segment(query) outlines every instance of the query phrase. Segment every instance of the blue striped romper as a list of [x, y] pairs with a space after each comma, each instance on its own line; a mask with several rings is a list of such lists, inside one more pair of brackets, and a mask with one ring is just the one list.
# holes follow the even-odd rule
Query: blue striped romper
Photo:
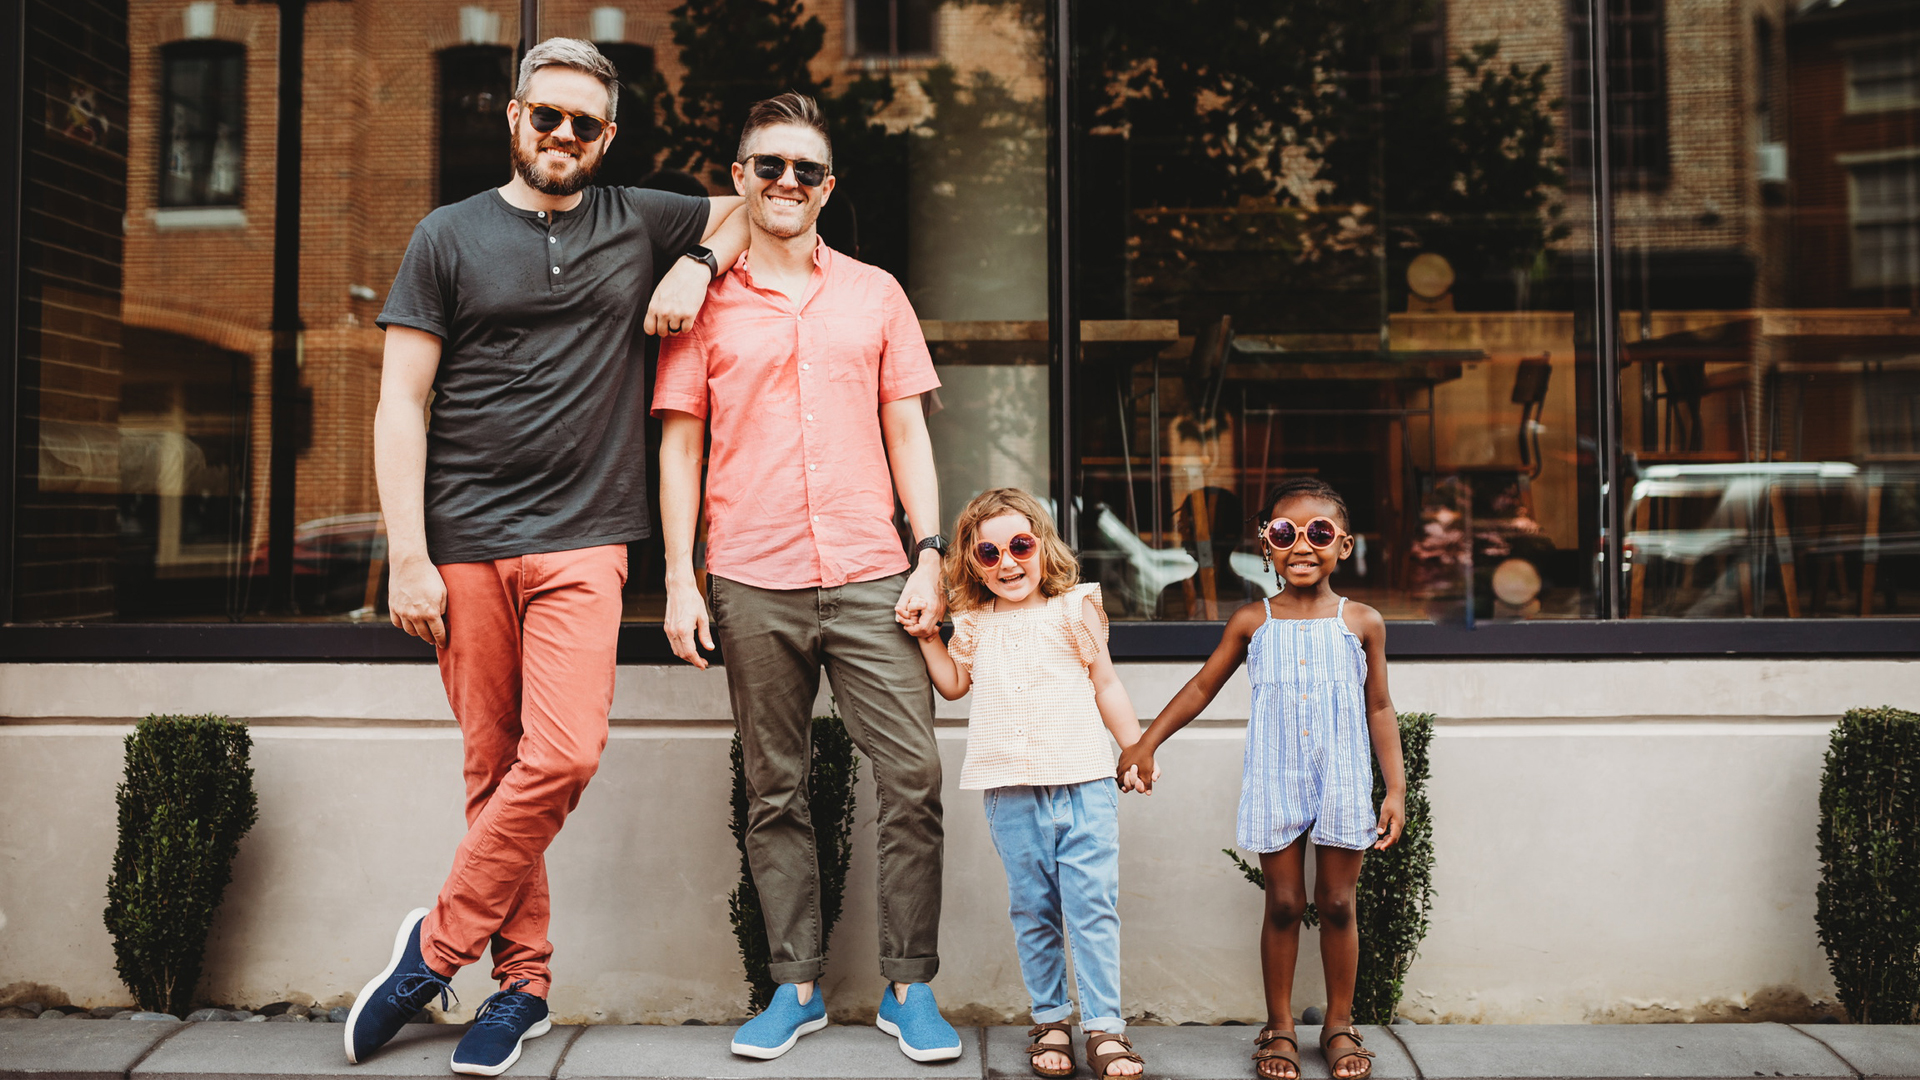
[[1236, 842], [1243, 850], [1266, 853], [1284, 849], [1310, 828], [1314, 845], [1361, 850], [1375, 842], [1377, 818], [1372, 802], [1372, 756], [1364, 693], [1367, 665], [1361, 643], [1343, 621], [1345, 597], [1331, 619], [1276, 620], [1267, 606], [1267, 618], [1249, 643], [1246, 665], [1252, 685], [1252, 704], [1244, 758], [1243, 789], [1238, 813]]

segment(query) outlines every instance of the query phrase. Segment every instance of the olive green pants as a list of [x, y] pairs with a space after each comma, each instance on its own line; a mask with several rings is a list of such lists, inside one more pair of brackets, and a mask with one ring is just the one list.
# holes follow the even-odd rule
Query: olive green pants
[[746, 847], [770, 942], [770, 974], [777, 983], [816, 980], [824, 971], [819, 867], [808, 804], [811, 718], [823, 664], [848, 733], [867, 762], [877, 791], [879, 957], [882, 977], [899, 983], [928, 982], [938, 970], [937, 941], [941, 902], [943, 843], [941, 794], [942, 772], [933, 731], [932, 689], [918, 645], [895, 621], [893, 610], [907, 576], [902, 575], [830, 588], [770, 590], [709, 576], [709, 604], [741, 741], [748, 800]]

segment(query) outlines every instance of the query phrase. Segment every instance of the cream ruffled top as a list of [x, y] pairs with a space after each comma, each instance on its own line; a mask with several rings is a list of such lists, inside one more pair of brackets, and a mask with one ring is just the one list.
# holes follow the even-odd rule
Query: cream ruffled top
[[[956, 614], [949, 650], [956, 662], [970, 666], [972, 702], [968, 747], [959, 787], [974, 790], [1016, 785], [1034, 786], [1079, 783], [1115, 775], [1115, 745], [1098, 712], [1088, 669], [1107, 636], [1107, 621], [1098, 584], [1079, 584], [1041, 607], [999, 612], [986, 608]], [[1085, 600], [1091, 599], [1098, 619], [1091, 626], [1084, 617]]]

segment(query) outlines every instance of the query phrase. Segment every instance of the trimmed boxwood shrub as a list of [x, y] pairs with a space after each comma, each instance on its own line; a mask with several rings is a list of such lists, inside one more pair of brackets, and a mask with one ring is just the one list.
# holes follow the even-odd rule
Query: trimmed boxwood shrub
[[1920, 714], [1887, 707], [1849, 710], [1831, 735], [1821, 787], [1818, 848], [1823, 872], [1817, 891], [1817, 927], [1843, 1007], [1855, 1023], [1920, 1024]]
[[[851, 859], [851, 834], [854, 821], [859, 758], [838, 713], [813, 719], [811, 765], [808, 783], [808, 807], [814, 832], [822, 898], [822, 955], [842, 911], [846, 880]], [[758, 893], [747, 856], [745, 842], [748, 804], [741, 741], [737, 732], [730, 747], [732, 774], [732, 814], [731, 831], [740, 854], [740, 881], [729, 897], [730, 920], [739, 946], [750, 991], [749, 1011], [756, 1014], [768, 1005], [777, 986], [769, 973], [770, 947]]]
[[125, 779], [117, 789], [119, 840], [107, 889], [106, 926], [113, 937], [117, 971], [143, 1009], [185, 1015], [200, 977], [210, 928], [229, 882], [239, 843], [258, 818], [249, 762], [251, 742], [246, 726], [218, 716], [149, 716], [125, 739]]
[[[1398, 716], [1406, 777], [1407, 818], [1400, 840], [1386, 852], [1367, 852], [1355, 896], [1360, 949], [1354, 1006], [1356, 1024], [1390, 1024], [1404, 989], [1404, 978], [1427, 931], [1432, 900], [1433, 843], [1431, 810], [1425, 787], [1431, 770], [1429, 753], [1435, 718], [1431, 713], [1403, 713]], [[1264, 890], [1264, 874], [1232, 849], [1222, 849], [1252, 883]], [[1373, 763], [1373, 799], [1376, 807], [1385, 795], [1385, 781], [1376, 759]], [[1311, 928], [1318, 925], [1318, 913], [1310, 902], [1302, 922]]]

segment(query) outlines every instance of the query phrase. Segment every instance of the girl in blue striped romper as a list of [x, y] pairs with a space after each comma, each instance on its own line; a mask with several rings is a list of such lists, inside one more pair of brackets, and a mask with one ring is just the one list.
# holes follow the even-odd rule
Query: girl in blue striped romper
[[[1336, 1079], [1361, 1080], [1371, 1074], [1371, 1057], [1351, 1023], [1358, 954], [1353, 901], [1365, 849], [1384, 850], [1399, 839], [1405, 820], [1405, 780], [1397, 720], [1388, 692], [1382, 618], [1376, 610], [1333, 593], [1330, 575], [1353, 548], [1347, 507], [1333, 487], [1313, 477], [1283, 480], [1268, 498], [1269, 519], [1260, 526], [1263, 552], [1276, 563], [1283, 589], [1277, 596], [1241, 607], [1227, 622], [1221, 642], [1198, 674], [1184, 686], [1119, 762], [1119, 771], [1154, 777], [1156, 748], [1206, 708], [1244, 660], [1253, 686], [1236, 843], [1258, 854], [1267, 885], [1260, 944], [1268, 1019], [1256, 1040], [1253, 1058], [1258, 1075], [1269, 1080], [1295, 1080], [1300, 1074], [1291, 998], [1301, 919], [1308, 901], [1304, 886], [1304, 839], [1312, 839], [1316, 861], [1315, 901], [1328, 1001], [1319, 1044]], [[1377, 756], [1387, 787], [1378, 811], [1371, 804], [1373, 756]]]

